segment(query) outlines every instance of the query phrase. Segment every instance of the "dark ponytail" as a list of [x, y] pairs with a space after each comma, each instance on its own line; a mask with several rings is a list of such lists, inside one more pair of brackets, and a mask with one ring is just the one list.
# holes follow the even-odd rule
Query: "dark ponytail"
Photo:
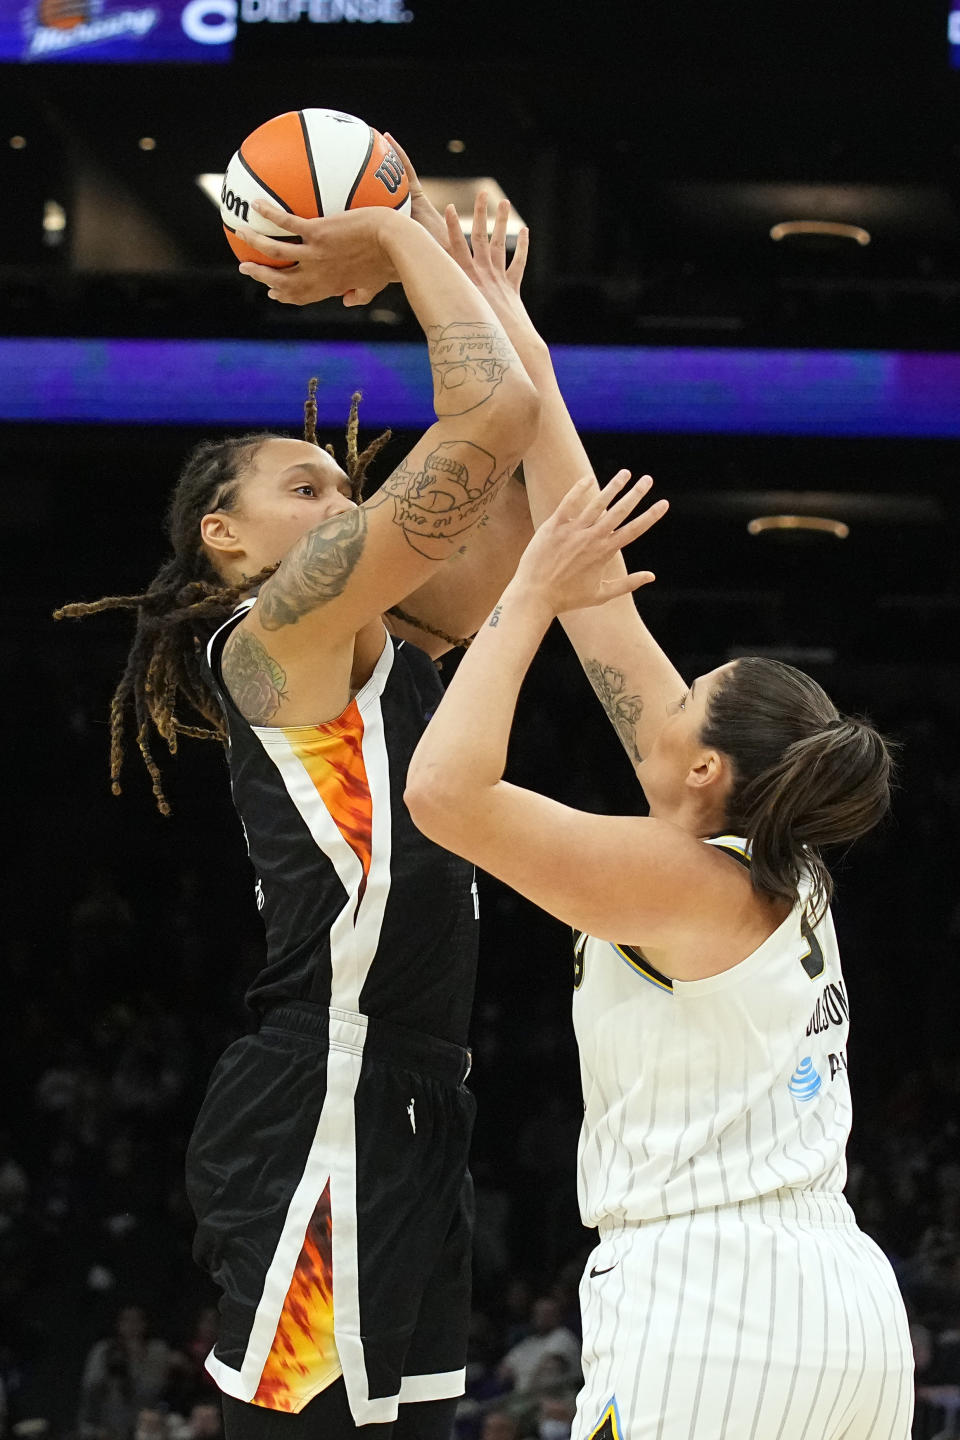
[[732, 763], [734, 780], [727, 811], [727, 828], [751, 840], [753, 886], [766, 895], [795, 902], [803, 875], [811, 881], [808, 908], [811, 921], [819, 919], [832, 899], [833, 881], [820, 852], [825, 848], [849, 844], [871, 830], [889, 811], [892, 759], [887, 741], [865, 720], [841, 716], [821, 686], [799, 670], [774, 660], [749, 656], [736, 661], [709, 701], [701, 737], [703, 743], [724, 753]]

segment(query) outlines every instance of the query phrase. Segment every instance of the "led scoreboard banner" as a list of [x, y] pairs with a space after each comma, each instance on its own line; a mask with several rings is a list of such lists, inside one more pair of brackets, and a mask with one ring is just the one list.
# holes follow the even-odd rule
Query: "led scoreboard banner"
[[[365, 425], [423, 430], [434, 420], [432, 380], [424, 346], [410, 342], [85, 339], [81, 338], [0, 338], [0, 421], [64, 424], [282, 426], [289, 422], [291, 393], [296, 394], [305, 373], [324, 376], [317, 398], [320, 423], [339, 423], [345, 396], [363, 390]], [[552, 351], [560, 382], [576, 424], [586, 431], [605, 433], [718, 434], [960, 439], [960, 353], [929, 352], [555, 346]]]
[[406, 26], [415, 16], [407, 0], [0, 0], [0, 61], [120, 63], [185, 62], [223, 63], [233, 59], [237, 37], [260, 26], [286, 26], [299, 23], [314, 26]]
[[[93, 63], [220, 62], [301, 57], [308, 32], [330, 38], [332, 32], [366, 36], [356, 53], [365, 52], [375, 33], [388, 53], [410, 53], [410, 44], [424, 53], [450, 54], [451, 44], [466, 44], [474, 54], [494, 41], [494, 53], [501, 49], [505, 27], [518, 44], [518, 29], [527, 23], [521, 54], [534, 34], [537, 51], [566, 55], [606, 45], [607, 28], [583, 0], [565, 7], [564, 25], [536, 26], [537, 7], [526, 13], [511, 0], [323, 0], [0, 0], [0, 62], [88, 62]], [[951, 66], [960, 70], [960, 0], [943, 0], [938, 15], [918, 16], [916, 26], [943, 55], [945, 21]], [[645, 0], [633, 9], [635, 21], [646, 16], [652, 39], [662, 30], [669, 45], [680, 42], [682, 26], [673, 0]], [[411, 38], [407, 46], [399, 40], [406, 31]], [[914, 21], [903, 22], [913, 32]]]

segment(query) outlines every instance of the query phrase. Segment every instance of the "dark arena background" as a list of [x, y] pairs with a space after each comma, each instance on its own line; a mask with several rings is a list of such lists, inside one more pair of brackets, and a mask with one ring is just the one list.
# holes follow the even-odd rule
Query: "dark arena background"
[[[252, 884], [218, 746], [187, 741], [163, 770], [174, 816], [160, 818], [134, 751], [120, 800], [109, 795], [107, 709], [130, 633], [115, 615], [54, 625], [57, 604], [142, 589], [162, 559], [161, 515], [184, 453], [198, 437], [268, 425], [298, 434], [306, 377], [318, 374], [323, 431], [339, 446], [352, 388], [363, 388], [362, 433], [395, 426], [379, 479], [429, 420], [428, 371], [417, 328], [396, 286], [365, 309], [279, 307], [237, 273], [209, 194], [244, 135], [271, 115], [309, 105], [346, 109], [397, 135], [438, 197], [468, 208], [479, 178], [495, 181], [533, 232], [526, 300], [550, 343], [598, 473], [650, 470], [672, 513], [633, 559], [659, 576], [640, 601], [652, 628], [688, 678], [744, 651], [777, 655], [813, 672], [843, 709], [867, 713], [901, 746], [893, 818], [837, 866], [836, 912], [853, 1019], [849, 1058], [856, 1110], [847, 1197], [895, 1265], [913, 1319], [919, 1401], [914, 1436], [953, 1435], [960, 1401], [960, 899], [956, 882], [960, 807], [960, 585], [960, 17], [945, 0], [808, 2], [403, 0], [0, 0], [0, 358], [7, 831], [0, 1094], [0, 1437], [171, 1440], [218, 1434], [215, 1394], [202, 1374], [214, 1298], [190, 1258], [192, 1220], [182, 1186], [183, 1149], [215, 1057], [248, 1024], [241, 997], [263, 945]], [[575, 1375], [517, 1395], [498, 1366], [519, 1339], [577, 1323], [576, 1280], [590, 1241], [575, 1213], [574, 1158], [581, 1103], [569, 1014], [573, 955], [565, 929], [483, 877], [481, 963], [474, 1025], [478, 1218], [473, 1352], [457, 1429], [462, 1440], [563, 1440]], [[640, 805], [630, 768], [557, 627], [538, 656], [524, 692], [510, 764], [511, 777], [585, 809], [622, 813]], [[785, 515], [840, 523], [749, 531], [751, 520]]]

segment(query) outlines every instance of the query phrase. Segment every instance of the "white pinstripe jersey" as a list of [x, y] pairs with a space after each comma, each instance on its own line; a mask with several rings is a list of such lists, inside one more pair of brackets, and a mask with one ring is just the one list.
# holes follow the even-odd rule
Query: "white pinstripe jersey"
[[[585, 1111], [579, 1146], [578, 1189], [584, 1224], [650, 1219], [748, 1199], [788, 1187], [840, 1193], [846, 1181], [845, 1148], [852, 1116], [847, 1070], [848, 1005], [832, 918], [829, 911], [811, 932], [803, 918], [805, 887], [795, 908], [758, 949], [728, 971], [697, 981], [669, 980], [654, 969], [636, 948], [575, 934], [574, 1023], [579, 1047]], [[747, 861], [748, 845], [742, 838], [722, 836], [709, 841]]]

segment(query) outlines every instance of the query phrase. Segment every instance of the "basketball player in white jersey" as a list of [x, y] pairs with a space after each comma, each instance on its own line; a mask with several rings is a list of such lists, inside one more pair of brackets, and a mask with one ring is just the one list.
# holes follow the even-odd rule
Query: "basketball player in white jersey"
[[[540, 525], [514, 577], [467, 655], [413, 756], [405, 798], [414, 819], [430, 838], [494, 874], [575, 929], [574, 1008], [585, 1100], [578, 1175], [582, 1218], [599, 1236], [582, 1281], [584, 1377], [572, 1440], [601, 1436], [642, 1440], [908, 1440], [912, 1411], [912, 1353], [904, 1308], [889, 1263], [858, 1226], [842, 1194], [851, 1111], [847, 1067], [848, 1006], [829, 906], [832, 885], [819, 849], [858, 838], [880, 820], [888, 808], [890, 760], [882, 738], [864, 722], [842, 717], [818, 684], [793, 668], [760, 658], [733, 661], [686, 685], [644, 626], [628, 593], [653, 577], [627, 574], [619, 551], [664, 514], [664, 501], [628, 521], [647, 476], [623, 497], [625, 471], [600, 493], [555, 383], [548, 353], [528, 320], [503, 264], [503, 211], [489, 246], [479, 206], [471, 259], [450, 216], [450, 247], [491, 302], [541, 396], [541, 427], [523, 462], [532, 513]], [[649, 804], [650, 817], [586, 815], [503, 781], [507, 742], [521, 681], [548, 625], [558, 614], [634, 765]], [[550, 512], [577, 472], [587, 476]]]

